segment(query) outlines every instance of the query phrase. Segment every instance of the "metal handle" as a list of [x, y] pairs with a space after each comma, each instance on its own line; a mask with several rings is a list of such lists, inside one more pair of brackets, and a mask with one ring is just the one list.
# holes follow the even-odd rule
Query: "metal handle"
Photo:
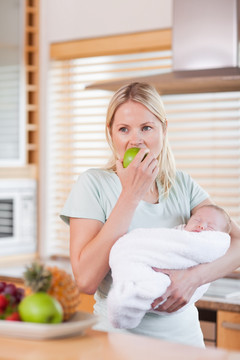
[[223, 321], [221, 325], [222, 325], [222, 327], [233, 330], [237, 330], [240, 331], [240, 324], [234, 323]]

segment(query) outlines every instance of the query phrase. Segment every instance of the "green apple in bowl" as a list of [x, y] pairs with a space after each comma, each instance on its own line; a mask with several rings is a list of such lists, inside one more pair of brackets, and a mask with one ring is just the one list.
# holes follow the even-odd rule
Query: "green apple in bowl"
[[[140, 150], [140, 148], [134, 147], [127, 149], [124, 155], [123, 162], [123, 167], [126, 168], [132, 161]], [[148, 155], [146, 154], [145, 154], [142, 160], [144, 160], [144, 158]]]
[[20, 302], [18, 309], [21, 320], [26, 322], [43, 323], [55, 323], [55, 324], [63, 322], [63, 310], [61, 304], [54, 298], [48, 294], [44, 292], [37, 292], [27, 296]]

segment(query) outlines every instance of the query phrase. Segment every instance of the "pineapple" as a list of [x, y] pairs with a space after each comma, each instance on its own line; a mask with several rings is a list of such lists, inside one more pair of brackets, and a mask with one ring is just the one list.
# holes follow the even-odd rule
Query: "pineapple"
[[80, 303], [80, 292], [75, 283], [71, 275], [56, 266], [52, 267], [44, 266], [42, 263], [34, 262], [28, 267], [24, 273], [24, 279], [26, 287], [27, 287], [26, 292], [28, 294], [34, 292], [44, 291], [58, 300], [62, 306], [64, 314], [64, 321], [68, 320], [77, 310]]

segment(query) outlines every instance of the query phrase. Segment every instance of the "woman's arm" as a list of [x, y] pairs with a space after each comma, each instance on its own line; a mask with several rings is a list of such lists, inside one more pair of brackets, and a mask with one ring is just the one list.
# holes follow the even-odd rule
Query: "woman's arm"
[[83, 293], [93, 294], [96, 290], [98, 286], [109, 270], [108, 260], [111, 248], [117, 239], [125, 233], [126, 233], [130, 224], [128, 220], [131, 220], [136, 207], [134, 203], [127, 198], [122, 194], [119, 199], [110, 216], [106, 223], [104, 224], [97, 220], [72, 218], [70, 220], [70, 257], [74, 276], [78, 286]]
[[117, 172], [122, 185], [122, 191], [117, 202], [105, 224], [97, 220], [73, 218], [70, 219], [70, 255], [73, 272], [77, 283], [81, 291], [92, 295], [109, 270], [109, 254], [112, 247], [119, 237], [127, 232], [136, 208], [141, 200], [149, 189], [156, 177], [158, 172], [157, 163], [153, 156], [149, 153], [143, 162], [141, 162], [144, 153], [147, 149], [142, 149], [136, 156], [132, 163], [125, 169], [122, 166], [121, 160], [117, 162]]
[[[157, 270], [163, 272], [170, 276], [171, 284], [161, 298], [156, 299], [152, 305], [152, 307], [156, 307], [161, 302], [167, 299], [164, 303], [157, 308], [157, 310], [162, 311], [173, 312], [179, 309], [188, 303], [188, 302], [197, 288], [202, 285], [213, 281], [222, 277], [233, 271], [240, 266], [240, 229], [235, 222], [232, 221], [232, 227], [230, 235], [231, 237], [231, 244], [226, 254], [218, 259], [212, 262], [204, 264], [201, 264], [185, 270]], [[208, 199], [204, 204], [211, 203]], [[198, 207], [203, 205], [202, 202]], [[194, 211], [196, 211], [196, 207]]]

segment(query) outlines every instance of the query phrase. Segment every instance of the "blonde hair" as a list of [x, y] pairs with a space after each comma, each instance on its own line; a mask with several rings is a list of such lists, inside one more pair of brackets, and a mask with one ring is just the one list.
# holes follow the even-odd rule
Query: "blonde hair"
[[[129, 101], [133, 101], [143, 105], [162, 123], [163, 131], [166, 132], [167, 128], [167, 124], [166, 115], [163, 103], [160, 96], [154, 87], [145, 83], [135, 82], [123, 86], [115, 93], [110, 101], [107, 112], [106, 121], [106, 137], [113, 154], [106, 168], [116, 171], [116, 162], [117, 156], [112, 141], [111, 132], [115, 114], [119, 106]], [[163, 187], [163, 192], [166, 197], [175, 179], [176, 169], [175, 160], [168, 142], [167, 133], [164, 138], [162, 150], [158, 158], [159, 164], [159, 171], [158, 178]]]

